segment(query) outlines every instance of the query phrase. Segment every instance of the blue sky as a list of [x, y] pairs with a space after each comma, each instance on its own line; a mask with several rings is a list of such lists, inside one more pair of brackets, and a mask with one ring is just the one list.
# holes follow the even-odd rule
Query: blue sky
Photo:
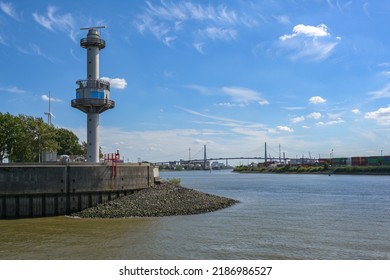
[[86, 51], [79, 46], [79, 40], [87, 35], [80, 27], [107, 25], [100, 35], [106, 40], [106, 48], [100, 52], [100, 76], [111, 81], [111, 97], [117, 106], [101, 115], [100, 141], [104, 153], [115, 152], [118, 148], [126, 161], [148, 160], [153, 161], [188, 159], [191, 147], [191, 158], [203, 158], [202, 148], [206, 143], [209, 157], [246, 156], [264, 156], [264, 141], [271, 156], [278, 157], [278, 145], [287, 157], [303, 156], [328, 157], [333, 148], [334, 157], [390, 154], [390, 39], [388, 35], [390, 1], [344, 1], [340, 0], [284, 1], [113, 1], [0, 1], [0, 53], [1, 69], [0, 82], [0, 111], [46, 118], [44, 114], [48, 109], [48, 92], [52, 95], [53, 125], [73, 130], [81, 140], [86, 140], [86, 115], [70, 106], [71, 99], [75, 98], [76, 80], [86, 78]]

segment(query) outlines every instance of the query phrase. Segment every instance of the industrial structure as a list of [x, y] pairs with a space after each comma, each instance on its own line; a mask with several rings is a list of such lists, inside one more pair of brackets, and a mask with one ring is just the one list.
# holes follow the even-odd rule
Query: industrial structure
[[71, 101], [72, 107], [76, 108], [87, 114], [87, 161], [93, 163], [99, 163], [99, 114], [107, 110], [115, 107], [115, 102], [110, 99], [110, 83], [107, 81], [99, 79], [99, 51], [104, 48], [106, 44], [104, 40], [100, 38], [99, 28], [105, 28], [103, 25], [98, 27], [81, 28], [81, 30], [88, 30], [87, 37], [80, 40], [80, 47], [87, 49], [87, 79], [75, 81], [78, 86], [76, 90], [76, 98]]

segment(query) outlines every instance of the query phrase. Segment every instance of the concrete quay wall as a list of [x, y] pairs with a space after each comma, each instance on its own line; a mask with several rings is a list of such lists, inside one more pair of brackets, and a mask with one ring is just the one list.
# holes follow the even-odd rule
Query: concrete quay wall
[[66, 215], [128, 194], [154, 185], [154, 178], [153, 167], [148, 164], [118, 164], [117, 166], [96, 164], [64, 165], [57, 164], [15, 165], [0, 165], [0, 218], [4, 219]]

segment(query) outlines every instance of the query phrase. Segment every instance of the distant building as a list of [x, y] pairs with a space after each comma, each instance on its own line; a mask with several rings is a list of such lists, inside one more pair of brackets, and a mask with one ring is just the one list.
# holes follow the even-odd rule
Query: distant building
[[214, 169], [221, 169], [225, 168], [225, 164], [224, 163], [220, 163], [217, 161], [215, 161], [211, 163], [211, 168]]
[[301, 158], [297, 158], [295, 159], [291, 159], [287, 162], [291, 165], [314, 165], [314, 164], [318, 163], [318, 161], [317, 159]]

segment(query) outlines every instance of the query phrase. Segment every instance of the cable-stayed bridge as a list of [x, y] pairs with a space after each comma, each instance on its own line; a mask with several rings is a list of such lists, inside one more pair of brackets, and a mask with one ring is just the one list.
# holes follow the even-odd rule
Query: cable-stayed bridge
[[285, 157], [286, 156], [281, 157], [281, 153], [279, 157], [272, 157], [267, 155], [267, 146], [265, 142], [265, 150], [264, 157], [258, 156], [243, 156], [211, 157], [207, 157], [207, 149], [205, 144], [203, 150], [203, 158], [191, 159], [191, 155], [189, 155], [189, 159], [187, 160], [182, 159], [178, 160], [171, 160], [156, 162], [153, 164], [158, 165], [171, 165], [176, 164], [183, 165], [187, 165], [191, 164], [196, 165], [201, 165], [205, 169], [210, 168], [210, 162], [217, 161], [226, 161], [226, 166], [229, 160], [257, 160], [265, 162], [274, 162], [276, 161], [281, 162], [285, 162], [290, 159]]

